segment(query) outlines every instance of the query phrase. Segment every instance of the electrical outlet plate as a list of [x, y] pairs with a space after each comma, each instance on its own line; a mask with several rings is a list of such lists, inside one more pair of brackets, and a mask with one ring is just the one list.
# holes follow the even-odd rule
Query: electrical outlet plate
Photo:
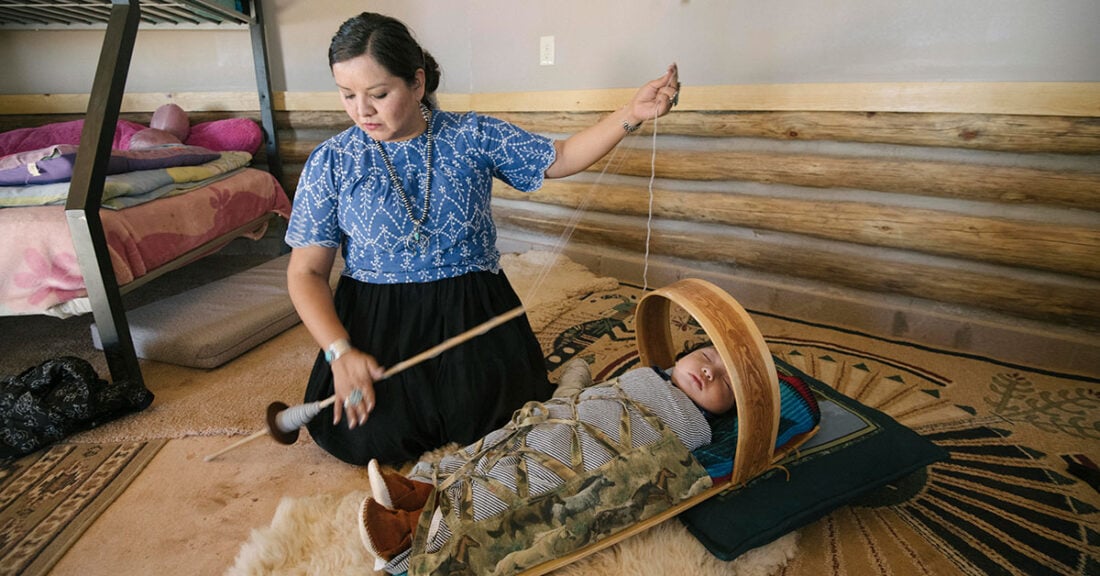
[[554, 65], [555, 53], [554, 36], [542, 36], [540, 39], [539, 64], [543, 66]]

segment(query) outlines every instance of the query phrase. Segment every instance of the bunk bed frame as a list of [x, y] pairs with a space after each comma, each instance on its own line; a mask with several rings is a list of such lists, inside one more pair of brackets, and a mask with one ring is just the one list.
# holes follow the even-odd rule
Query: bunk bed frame
[[282, 166], [277, 142], [261, 0], [239, 1], [242, 11], [230, 9], [208, 0], [66, 0], [62, 2], [23, 1], [0, 1], [0, 29], [36, 29], [107, 28], [91, 91], [65, 210], [67, 221], [112, 382], [128, 381], [140, 385], [144, 383], [121, 297], [122, 293], [115, 277], [99, 212], [111, 149], [138, 27], [179, 29], [236, 27], [249, 28], [266, 150], [268, 171], [278, 180], [282, 181]]

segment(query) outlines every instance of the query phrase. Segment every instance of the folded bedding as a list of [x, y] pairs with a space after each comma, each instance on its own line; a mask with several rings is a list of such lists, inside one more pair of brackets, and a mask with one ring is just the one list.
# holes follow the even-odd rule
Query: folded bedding
[[[32, 152], [13, 155], [23, 161], [14, 166], [0, 165], [0, 186], [26, 186], [71, 181], [76, 160], [76, 152], [71, 145], [54, 145]], [[112, 151], [107, 164], [107, 174], [113, 174], [201, 164], [219, 159], [220, 153], [205, 148], [183, 145], [168, 145], [144, 149]]]
[[[109, 174], [105, 179], [101, 207], [116, 209], [137, 205], [158, 198], [178, 194], [217, 180], [249, 164], [252, 156], [246, 152], [232, 151], [231, 152], [211, 153], [215, 159], [196, 165], [176, 165], [171, 167]], [[68, 180], [49, 184], [36, 184], [20, 186], [0, 186], [0, 208], [53, 205], [64, 204], [68, 196], [70, 185]], [[161, 159], [141, 158], [135, 162], [148, 164], [169, 159], [172, 155], [163, 155]], [[191, 151], [184, 154], [189, 163], [201, 155]]]

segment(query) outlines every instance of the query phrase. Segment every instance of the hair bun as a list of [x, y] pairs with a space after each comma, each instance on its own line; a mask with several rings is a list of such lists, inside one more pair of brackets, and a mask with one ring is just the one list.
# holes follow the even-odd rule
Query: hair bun
[[426, 94], [433, 94], [438, 88], [441, 76], [441, 72], [438, 63], [428, 51], [423, 50], [425, 78], [425, 90]]

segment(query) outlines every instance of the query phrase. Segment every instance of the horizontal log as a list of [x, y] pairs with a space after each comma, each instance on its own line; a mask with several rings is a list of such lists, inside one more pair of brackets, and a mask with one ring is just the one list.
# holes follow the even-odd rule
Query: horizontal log
[[[1010, 204], [1042, 204], [1100, 211], [1100, 171], [1048, 170], [1014, 166], [995, 166], [924, 160], [714, 150], [708, 151], [661, 149], [654, 160], [651, 150], [621, 147], [589, 169], [594, 172], [609, 171], [618, 175], [628, 175], [649, 178], [653, 169], [659, 178], [675, 180], [738, 180], [821, 188], [851, 188], [902, 194]], [[287, 137], [280, 131], [280, 149], [286, 162], [303, 163], [313, 149], [322, 142], [324, 134], [304, 139]]]
[[[753, 152], [659, 150], [655, 162], [650, 151], [619, 147], [612, 155], [596, 163], [589, 171], [649, 178], [653, 169], [658, 178], [674, 180], [695, 180], [704, 181], [737, 180], [820, 188], [859, 189], [892, 193], [1010, 204], [1039, 204], [1100, 211], [1100, 172], [1075, 172], [1007, 166], [989, 166], [930, 161]], [[321, 139], [300, 140], [280, 138], [280, 150], [285, 162], [303, 163]]]
[[991, 166], [922, 160], [730, 151], [694, 151], [661, 149], [654, 159], [651, 150], [620, 148], [591, 167], [592, 172], [603, 172], [609, 163], [614, 167], [611, 173], [649, 178], [654, 171], [657, 178], [706, 181], [737, 180], [822, 188], [849, 188], [903, 194], [1011, 204], [1040, 204], [1100, 211], [1100, 171], [1047, 170], [1009, 166]]
[[[856, 202], [747, 196], [733, 193], [680, 191], [653, 188], [653, 214], [656, 218], [786, 232], [818, 238], [905, 250], [1100, 279], [1100, 214], [1094, 227], [970, 215], [938, 210]], [[647, 217], [649, 208], [647, 188], [639, 186], [597, 184], [564, 180], [548, 180], [535, 194], [525, 194], [503, 185], [494, 190], [496, 197], [568, 207], [584, 206], [586, 211]]]
[[[745, 137], [795, 141], [826, 141], [942, 147], [1029, 153], [1083, 154], [1100, 154], [1100, 118], [1085, 117], [922, 113], [798, 112], [674, 112], [657, 121], [658, 134], [709, 137]], [[606, 112], [562, 112], [484, 112], [489, 115], [514, 123], [528, 130], [541, 133], [572, 134], [591, 126], [605, 116]], [[351, 122], [344, 111], [296, 111], [276, 113], [277, 123], [283, 129], [324, 129], [336, 133], [350, 126]], [[636, 135], [650, 135], [653, 122], [646, 122]]]
[[291, 112], [276, 112], [277, 125], [288, 130], [317, 130], [328, 131], [334, 134], [338, 133], [351, 126], [352, 122], [346, 112], [342, 111], [295, 111]]
[[[1021, 274], [1018, 270], [937, 259], [922, 262], [898, 256], [890, 250], [860, 249], [839, 249], [835, 246], [826, 247], [812, 241], [793, 243], [773, 234], [744, 234], [723, 226], [700, 225], [690, 231], [655, 223], [649, 246], [650, 253], [706, 263], [759, 270], [778, 275], [810, 279], [834, 285], [874, 292], [913, 297], [992, 311], [1012, 316], [1093, 329], [1100, 324], [1100, 283], [1048, 274]], [[645, 248], [646, 224], [644, 219], [590, 214], [576, 222], [570, 242], [641, 252]], [[506, 201], [494, 206], [494, 219], [501, 228], [515, 228], [553, 236], [560, 235], [570, 222], [567, 217], [552, 217], [542, 211]]]
[[36, 127], [57, 122], [66, 122], [84, 118], [84, 114], [45, 114], [23, 115], [4, 115], [0, 114], [0, 132], [5, 132], [18, 129]]
[[[1000, 115], [978, 114], [850, 112], [692, 112], [674, 111], [656, 122], [657, 134], [708, 137], [745, 137], [795, 141], [831, 141], [959, 148], [979, 150], [1073, 154], [1100, 154], [1100, 118], [1090, 117]], [[592, 125], [604, 116], [605, 112], [563, 112], [502, 112], [489, 114], [536, 132], [572, 134]], [[637, 135], [652, 134], [654, 122], [645, 122]]]
[[285, 162], [301, 164], [304, 164], [308, 158], [309, 154], [321, 144], [323, 140], [313, 139], [302, 140], [296, 139], [280, 139], [280, 152]]

